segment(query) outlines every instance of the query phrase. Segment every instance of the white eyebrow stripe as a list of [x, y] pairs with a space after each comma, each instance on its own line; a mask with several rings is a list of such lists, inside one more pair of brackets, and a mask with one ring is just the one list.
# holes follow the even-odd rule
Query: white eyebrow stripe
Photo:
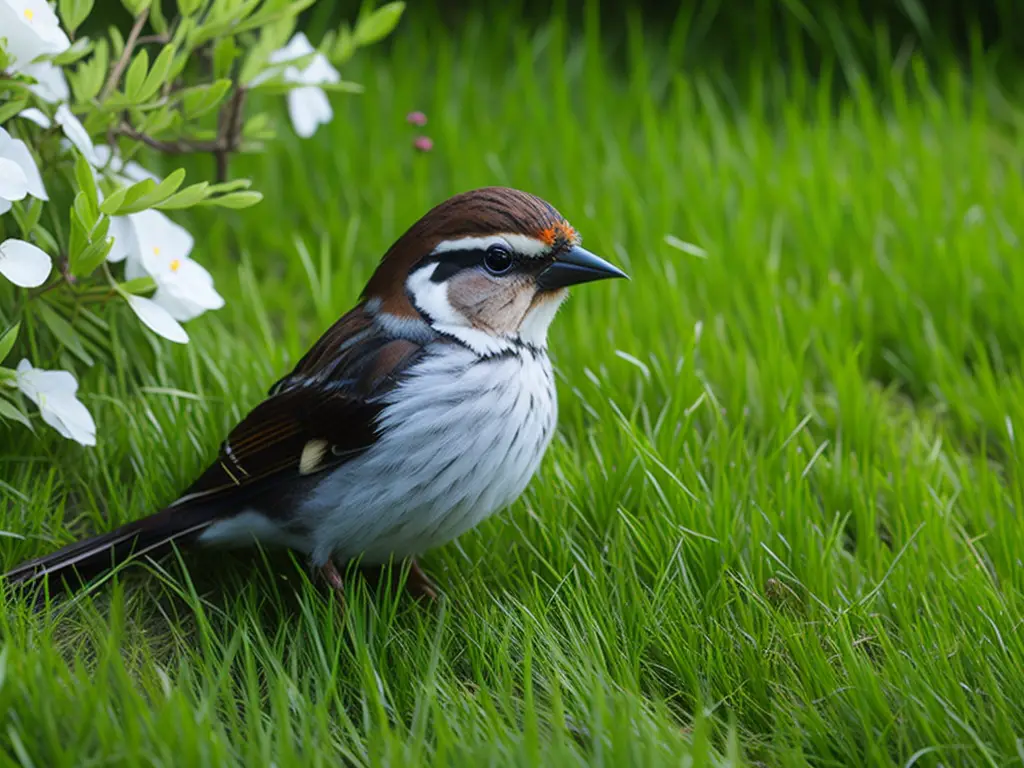
[[503, 233], [498, 235], [479, 237], [470, 236], [442, 241], [433, 249], [432, 254], [438, 254], [446, 252], [462, 250], [484, 250], [493, 245], [502, 245], [523, 256], [532, 257], [540, 256], [549, 250], [549, 245], [540, 239], [516, 233]]

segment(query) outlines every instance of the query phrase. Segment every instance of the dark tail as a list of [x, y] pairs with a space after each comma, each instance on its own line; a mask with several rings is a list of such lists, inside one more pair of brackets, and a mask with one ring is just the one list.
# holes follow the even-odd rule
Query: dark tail
[[9, 583], [23, 583], [49, 581], [52, 588], [80, 584], [130, 559], [146, 555], [157, 556], [169, 550], [172, 543], [185, 544], [194, 539], [215, 520], [207, 508], [167, 508], [148, 517], [127, 524], [110, 532], [70, 544], [49, 554], [25, 562], [4, 574]]

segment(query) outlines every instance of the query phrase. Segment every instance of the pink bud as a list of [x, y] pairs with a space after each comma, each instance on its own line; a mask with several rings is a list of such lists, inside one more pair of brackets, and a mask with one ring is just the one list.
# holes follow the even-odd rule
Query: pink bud
[[413, 143], [415, 148], [420, 151], [425, 152], [431, 151], [433, 147], [433, 142], [429, 137], [423, 136], [418, 136]]
[[406, 118], [407, 122], [413, 125], [422, 126], [427, 123], [427, 117], [422, 111], [413, 111], [408, 114]]

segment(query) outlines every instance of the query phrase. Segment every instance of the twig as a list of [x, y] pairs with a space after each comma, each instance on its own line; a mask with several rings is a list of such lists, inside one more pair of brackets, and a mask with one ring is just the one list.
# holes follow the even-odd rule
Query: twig
[[123, 121], [113, 132], [118, 135], [123, 135], [129, 138], [143, 143], [161, 152], [169, 154], [184, 154], [216, 152], [222, 149], [220, 139], [209, 141], [186, 139], [164, 140], [155, 138], [136, 130], [127, 121]]
[[230, 153], [236, 150], [241, 140], [243, 107], [247, 90], [243, 86], [238, 86], [227, 106], [226, 110], [222, 111], [219, 116], [218, 139], [220, 146], [215, 152], [217, 170], [216, 177], [218, 183], [222, 183], [227, 180], [228, 164]]
[[104, 101], [116, 87], [127, 65], [138, 39], [142, 27], [148, 19], [149, 11], [148, 7], [140, 13], [131, 29], [123, 51], [115, 65], [100, 95], [100, 101]]
[[148, 35], [139, 37], [136, 41], [136, 45], [141, 45], [153, 43], [166, 44], [171, 41], [167, 35], [156, 34], [154, 35]]

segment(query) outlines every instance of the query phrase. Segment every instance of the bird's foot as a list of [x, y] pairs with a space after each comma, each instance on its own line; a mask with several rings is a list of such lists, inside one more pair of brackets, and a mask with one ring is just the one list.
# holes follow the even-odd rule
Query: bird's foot
[[406, 581], [406, 591], [415, 598], [426, 598], [434, 602], [438, 597], [438, 593], [436, 585], [421, 568], [415, 558], [412, 557], [408, 559], [410, 567], [408, 577]]
[[326, 563], [319, 567], [319, 572], [344, 605], [344, 581], [333, 560], [328, 559]]

